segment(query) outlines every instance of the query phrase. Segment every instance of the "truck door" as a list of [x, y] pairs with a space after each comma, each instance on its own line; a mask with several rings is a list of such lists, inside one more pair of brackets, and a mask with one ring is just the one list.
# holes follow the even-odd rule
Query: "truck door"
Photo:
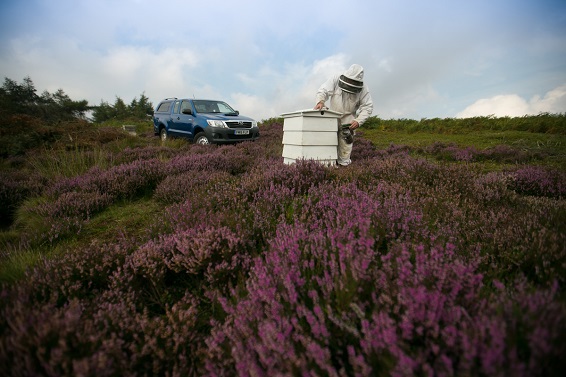
[[[173, 135], [185, 137], [192, 139], [193, 137], [193, 128], [194, 118], [192, 108], [190, 101], [183, 100], [176, 100], [171, 113], [171, 117], [169, 126], [169, 130]], [[189, 115], [185, 110], [190, 109]]]
[[191, 102], [188, 100], [182, 100], [180, 105], [179, 114], [177, 115], [177, 119], [179, 131], [182, 135], [191, 139], [194, 137], [193, 129], [195, 120], [194, 113]]
[[179, 112], [181, 100], [178, 100], [173, 103], [173, 107], [171, 111], [171, 116], [168, 122], [168, 132], [173, 135], [178, 136], [183, 136], [182, 132], [180, 125], [180, 121]]

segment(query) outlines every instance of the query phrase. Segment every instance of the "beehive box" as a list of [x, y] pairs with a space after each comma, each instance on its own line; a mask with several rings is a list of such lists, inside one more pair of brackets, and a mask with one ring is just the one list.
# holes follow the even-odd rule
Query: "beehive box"
[[284, 163], [289, 164], [295, 163], [299, 159], [315, 160], [326, 165], [335, 165], [337, 157], [337, 149], [338, 141], [337, 136], [339, 120], [343, 114], [330, 110], [300, 110], [295, 112], [282, 114], [284, 119], [283, 132], [283, 153]]

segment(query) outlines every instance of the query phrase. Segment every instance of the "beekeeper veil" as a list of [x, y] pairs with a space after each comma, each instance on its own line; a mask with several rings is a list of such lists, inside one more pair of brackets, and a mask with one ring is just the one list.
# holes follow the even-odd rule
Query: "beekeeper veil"
[[357, 64], [353, 64], [340, 76], [338, 86], [344, 91], [349, 93], [356, 94], [361, 92], [363, 88], [363, 80], [364, 72], [363, 67]]

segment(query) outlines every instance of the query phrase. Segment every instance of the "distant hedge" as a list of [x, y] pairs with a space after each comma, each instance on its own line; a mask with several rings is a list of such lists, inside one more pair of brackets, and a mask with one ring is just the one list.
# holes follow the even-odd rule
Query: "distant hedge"
[[362, 127], [369, 129], [379, 129], [387, 131], [427, 132], [446, 133], [460, 133], [472, 131], [488, 130], [501, 131], [522, 131], [538, 133], [566, 134], [566, 114], [556, 114], [542, 113], [538, 115], [531, 115], [520, 117], [501, 117], [487, 116], [468, 118], [434, 118], [430, 119], [424, 118], [420, 120], [404, 119], [391, 119], [387, 120], [381, 119], [375, 116], [369, 118]]

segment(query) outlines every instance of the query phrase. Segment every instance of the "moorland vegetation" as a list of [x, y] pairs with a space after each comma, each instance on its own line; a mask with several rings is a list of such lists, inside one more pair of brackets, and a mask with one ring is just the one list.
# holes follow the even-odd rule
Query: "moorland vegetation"
[[[400, 375], [477, 376], [560, 376], [566, 371], [566, 144], [566, 114], [551, 114], [510, 118], [388, 120], [372, 117], [356, 137], [351, 167], [331, 169], [308, 160], [285, 166], [282, 160], [282, 118], [262, 120], [259, 141], [225, 146], [199, 146], [180, 140], [159, 141], [145, 112], [151, 105], [144, 94], [127, 106], [121, 99], [92, 108], [84, 101], [73, 101], [61, 91], [37, 96], [30, 78], [19, 84], [7, 78], [0, 92], [0, 371], [2, 375], [91, 376], [283, 375], [374, 376]], [[125, 123], [136, 125], [136, 136], [121, 129]], [[97, 114], [97, 121], [87, 120], [88, 112]]]

